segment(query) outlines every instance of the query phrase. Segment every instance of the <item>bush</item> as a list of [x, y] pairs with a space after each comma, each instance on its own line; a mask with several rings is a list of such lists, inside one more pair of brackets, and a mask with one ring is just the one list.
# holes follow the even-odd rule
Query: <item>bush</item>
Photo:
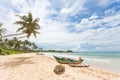
[[3, 49], [1, 49], [1, 55], [7, 55], [7, 51]]
[[0, 49], [0, 55], [2, 55], [2, 49]]
[[56, 65], [54, 69], [54, 73], [56, 74], [60, 74], [59, 75], [65, 72], [65, 67], [62, 65]]

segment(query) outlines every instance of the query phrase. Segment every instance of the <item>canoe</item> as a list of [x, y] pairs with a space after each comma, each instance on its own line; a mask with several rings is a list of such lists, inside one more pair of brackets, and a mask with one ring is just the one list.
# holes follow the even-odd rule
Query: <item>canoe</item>
[[81, 62], [81, 61], [69, 58], [63, 57], [54, 56], [54, 57], [58, 63], [65, 64], [80, 64]]

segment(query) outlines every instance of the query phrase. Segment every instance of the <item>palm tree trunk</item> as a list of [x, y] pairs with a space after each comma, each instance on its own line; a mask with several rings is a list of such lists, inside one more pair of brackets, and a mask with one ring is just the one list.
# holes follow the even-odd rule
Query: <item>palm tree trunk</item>
[[16, 34], [12, 34], [0, 37], [3, 38], [11, 36], [22, 35], [24, 33], [20, 33]]
[[16, 39], [19, 39], [24, 38], [28, 36], [26, 35], [18, 38]]

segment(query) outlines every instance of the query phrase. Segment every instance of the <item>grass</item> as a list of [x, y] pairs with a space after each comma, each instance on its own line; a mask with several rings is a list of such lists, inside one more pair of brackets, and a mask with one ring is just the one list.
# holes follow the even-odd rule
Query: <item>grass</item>
[[22, 53], [20, 51], [12, 50], [4, 50], [3, 48], [2, 53], [2, 55], [8, 55], [13, 54], [17, 54]]

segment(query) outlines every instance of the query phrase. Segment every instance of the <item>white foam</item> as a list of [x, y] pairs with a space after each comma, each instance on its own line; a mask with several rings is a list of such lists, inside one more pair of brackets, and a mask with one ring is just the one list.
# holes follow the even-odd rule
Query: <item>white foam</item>
[[94, 61], [103, 62], [110, 62], [110, 60], [107, 60], [103, 59], [105, 60], [101, 59], [93, 59]]
[[89, 58], [83, 58], [88, 61], [89, 61], [102, 62], [110, 62], [112, 60], [106, 59], [101, 59]]

